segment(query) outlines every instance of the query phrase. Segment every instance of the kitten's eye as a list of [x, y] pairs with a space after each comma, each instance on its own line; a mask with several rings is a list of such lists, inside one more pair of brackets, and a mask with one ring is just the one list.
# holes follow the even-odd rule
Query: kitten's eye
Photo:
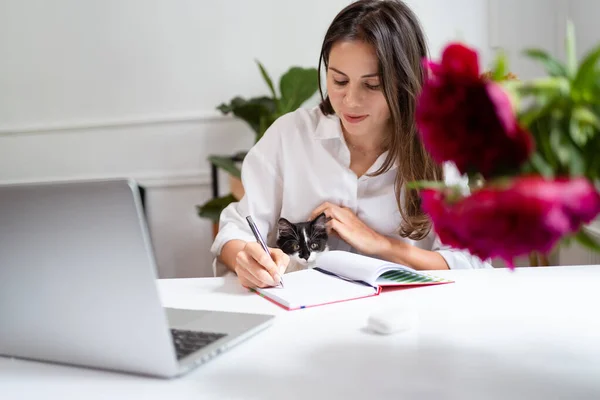
[[300, 248], [301, 247], [297, 244], [294, 244], [292, 247], [293, 251], [298, 251]]
[[316, 250], [319, 247], [317, 243], [312, 243], [310, 246], [310, 247], [312, 250]]

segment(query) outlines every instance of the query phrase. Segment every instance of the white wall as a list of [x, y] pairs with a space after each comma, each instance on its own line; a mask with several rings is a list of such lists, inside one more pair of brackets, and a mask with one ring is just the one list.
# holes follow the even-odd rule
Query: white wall
[[575, 26], [577, 45], [577, 52], [580, 57], [600, 44], [600, 1], [594, 0], [565, 0], [568, 4], [568, 16], [573, 22]]
[[[148, 185], [150, 225], [162, 277], [209, 276], [211, 230], [209, 222], [196, 217], [195, 206], [210, 198], [208, 153], [226, 153], [247, 148], [252, 143], [253, 133], [241, 122], [219, 116], [214, 107], [236, 95], [252, 96], [267, 92], [253, 61], [257, 57], [276, 78], [291, 65], [315, 66], [324, 32], [334, 16], [349, 0], [256, 0], [252, 1], [166, 0], [53, 0], [0, 0], [0, 182], [12, 182], [99, 177], [131, 176]], [[450, 40], [461, 39], [481, 49], [484, 63], [488, 63], [488, 2], [483, 0], [410, 0], [412, 5], [424, 24], [433, 55], [437, 56], [444, 43]]]
[[539, 76], [544, 73], [542, 68], [536, 63], [524, 57], [521, 52], [528, 48], [540, 48], [558, 56], [562, 50], [561, 45], [561, 39], [564, 34], [564, 18], [560, 18], [564, 11], [564, 0], [489, 0], [490, 32], [490, 45], [494, 51], [503, 50], [508, 58], [510, 70], [518, 75], [519, 79], [529, 79]]

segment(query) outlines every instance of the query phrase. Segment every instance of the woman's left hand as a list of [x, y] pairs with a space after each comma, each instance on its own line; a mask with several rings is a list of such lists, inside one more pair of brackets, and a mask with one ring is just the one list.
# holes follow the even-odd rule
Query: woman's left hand
[[320, 214], [324, 212], [328, 219], [327, 226], [329, 231], [332, 230], [346, 242], [361, 253], [371, 255], [376, 255], [382, 253], [384, 249], [389, 243], [386, 237], [376, 232], [359, 219], [351, 209], [326, 202], [315, 209], [312, 213], [310, 219], [312, 220]]

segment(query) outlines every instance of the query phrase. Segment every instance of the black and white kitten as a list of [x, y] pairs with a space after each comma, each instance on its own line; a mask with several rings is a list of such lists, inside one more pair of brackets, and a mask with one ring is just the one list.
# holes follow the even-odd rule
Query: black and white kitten
[[296, 269], [308, 268], [312, 267], [314, 262], [319, 254], [328, 250], [328, 236], [326, 226], [327, 219], [324, 212], [311, 221], [306, 222], [292, 223], [284, 218], [280, 218], [278, 222], [277, 239], [276, 245], [301, 267]]

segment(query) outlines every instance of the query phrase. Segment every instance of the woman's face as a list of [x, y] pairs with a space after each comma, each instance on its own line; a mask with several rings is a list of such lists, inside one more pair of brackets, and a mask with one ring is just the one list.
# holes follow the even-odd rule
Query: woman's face
[[374, 48], [368, 44], [361, 41], [344, 41], [335, 43], [332, 47], [329, 55], [327, 75], [327, 92], [333, 108], [340, 119], [346, 134], [355, 137], [366, 135], [385, 135], [390, 125], [390, 111], [382, 89], [382, 83], [378, 68], [378, 61]]

